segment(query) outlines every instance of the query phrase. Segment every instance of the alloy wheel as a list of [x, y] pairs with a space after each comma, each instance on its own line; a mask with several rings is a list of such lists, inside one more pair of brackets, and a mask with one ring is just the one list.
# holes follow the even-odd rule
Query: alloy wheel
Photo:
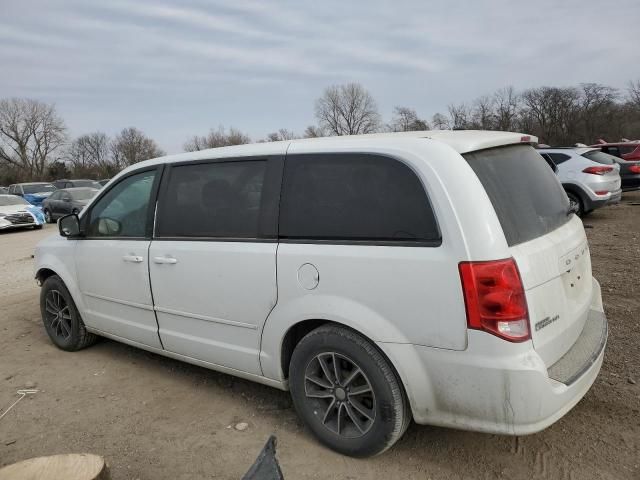
[[324, 426], [332, 432], [346, 438], [357, 438], [366, 434], [375, 423], [376, 399], [372, 386], [362, 369], [351, 359], [344, 355], [333, 352], [324, 352], [314, 356], [305, 369], [305, 394], [308, 401], [312, 404], [314, 412], [321, 421]]
[[70, 308], [63, 296], [58, 290], [51, 290], [47, 292], [45, 299], [45, 320], [51, 331], [59, 340], [66, 340], [71, 337], [72, 329], [72, 320]]

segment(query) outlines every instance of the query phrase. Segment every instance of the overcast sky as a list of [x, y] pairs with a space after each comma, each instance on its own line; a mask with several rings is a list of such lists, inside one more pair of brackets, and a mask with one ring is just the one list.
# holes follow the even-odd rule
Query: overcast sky
[[0, 97], [21, 96], [55, 103], [73, 135], [100, 130], [112, 135], [125, 126], [136, 126], [152, 137], [169, 153], [180, 151], [187, 137], [220, 125], [235, 126], [256, 140], [281, 127], [301, 133], [307, 125], [314, 123], [313, 102], [329, 84], [359, 81], [374, 95], [384, 119], [389, 119], [394, 105], [411, 106], [427, 119], [453, 102], [468, 101], [508, 84], [520, 89], [543, 85], [563, 86], [595, 81], [622, 88], [633, 78], [640, 78], [638, 27], [640, 4], [639, 0], [593, 1], [542, 0], [531, 2], [477, 0], [464, 2], [416, 0], [372, 1], [318, 0], [265, 1], [222, 0], [156, 1], [0, 0]]

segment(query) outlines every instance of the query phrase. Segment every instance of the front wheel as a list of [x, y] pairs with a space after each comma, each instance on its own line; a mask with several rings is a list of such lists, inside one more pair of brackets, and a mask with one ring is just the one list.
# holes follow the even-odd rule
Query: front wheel
[[357, 457], [367, 457], [382, 453], [398, 441], [405, 432], [411, 418], [410, 410], [400, 382], [393, 368], [373, 344], [356, 332], [336, 326], [323, 326], [309, 333], [298, 344], [293, 353], [290, 365], [290, 386], [293, 402], [298, 414], [318, 439], [328, 447], [342, 454]]
[[54, 221], [51, 213], [49, 209], [44, 209], [44, 215], [46, 223], [50, 223], [48, 224], [54, 223]]
[[54, 275], [47, 278], [41, 288], [40, 301], [41, 314], [46, 331], [53, 343], [59, 348], [66, 351], [77, 351], [95, 343], [97, 337], [87, 331], [73, 300], [61, 277]]

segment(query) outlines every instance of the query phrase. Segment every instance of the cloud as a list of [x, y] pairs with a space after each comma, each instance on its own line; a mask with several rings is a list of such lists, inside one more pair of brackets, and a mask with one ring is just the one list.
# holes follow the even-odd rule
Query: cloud
[[617, 11], [616, 22], [595, 22], [602, 15], [601, 4], [593, 0], [539, 1], [534, 8], [525, 8], [507, 0], [483, 0], [461, 3], [415, 0], [353, 2], [292, 0], [185, 0], [85, 2], [80, 0], [24, 0], [3, 3], [0, 19], [0, 61], [3, 66], [0, 87], [3, 96], [31, 96], [58, 103], [74, 135], [93, 128], [112, 132], [133, 122], [157, 137], [169, 152], [181, 148], [186, 130], [198, 134], [220, 124], [235, 125], [258, 137], [283, 126], [301, 132], [313, 119], [313, 101], [330, 84], [359, 80], [376, 97], [383, 113], [388, 116], [394, 105], [409, 105], [425, 116], [444, 110], [449, 102], [471, 101], [477, 96], [511, 84], [520, 89], [541, 84], [562, 85], [593, 81], [621, 87], [638, 75], [636, 46], [629, 36], [640, 13], [638, 1], [618, 0], [607, 8]]

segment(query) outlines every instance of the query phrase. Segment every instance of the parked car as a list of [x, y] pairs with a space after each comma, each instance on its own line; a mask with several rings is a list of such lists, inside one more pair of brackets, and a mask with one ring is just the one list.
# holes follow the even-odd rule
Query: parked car
[[86, 179], [77, 179], [73, 180], [61, 179], [53, 182], [57, 189], [64, 189], [80, 187], [85, 187], [97, 189], [100, 189], [102, 185], [98, 182], [94, 180]]
[[99, 190], [94, 188], [78, 187], [77, 188], [59, 189], [42, 202], [42, 207], [46, 222], [53, 223], [60, 217], [71, 213], [76, 214], [80, 212], [98, 192]]
[[581, 216], [589, 214], [595, 209], [610, 204], [619, 202], [622, 194], [620, 173], [620, 167], [607, 155], [602, 154], [598, 149], [587, 147], [576, 148], [572, 147], [565, 148], [542, 148], [537, 151], [547, 160], [552, 162], [557, 168], [556, 172], [569, 198], [572, 208]]
[[44, 222], [44, 217], [41, 210], [31, 204], [26, 200], [20, 196], [4, 194], [0, 194], [0, 230], [28, 227], [32, 227], [35, 229], [41, 229]]
[[101, 186], [105, 186], [110, 180], [111, 179], [101, 179], [103, 180], [98, 180], [98, 182]]
[[592, 145], [592, 147], [601, 149], [602, 152], [612, 155], [627, 161], [640, 161], [640, 141], [627, 141], [610, 143], [600, 139], [598, 144]]
[[8, 189], [9, 191], [8, 187], [1, 187], [0, 185], [0, 194], [8, 194]]
[[640, 161], [624, 160], [618, 157], [608, 154], [602, 153], [602, 155], [608, 155], [613, 161], [617, 163], [620, 168], [621, 184], [622, 191], [632, 191], [640, 189]]
[[50, 183], [44, 182], [34, 182], [30, 183], [26, 183], [14, 184], [9, 187], [9, 194], [21, 196], [26, 200], [33, 205], [40, 206], [43, 200], [56, 190], [56, 187]]
[[153, 352], [290, 391], [297, 413], [320, 441], [344, 455], [367, 456], [385, 451], [401, 437], [410, 422], [514, 435], [530, 434], [546, 428], [567, 413], [589, 389], [599, 372], [608, 333], [599, 284], [592, 276], [589, 249], [581, 220], [569, 212], [569, 202], [559, 181], [531, 146], [536, 137], [506, 132], [436, 131], [309, 139], [220, 148], [144, 161], [123, 171], [78, 215], [63, 216], [58, 223], [60, 234], [38, 244], [35, 257], [44, 326], [54, 345], [69, 352], [90, 346], [99, 334]]

